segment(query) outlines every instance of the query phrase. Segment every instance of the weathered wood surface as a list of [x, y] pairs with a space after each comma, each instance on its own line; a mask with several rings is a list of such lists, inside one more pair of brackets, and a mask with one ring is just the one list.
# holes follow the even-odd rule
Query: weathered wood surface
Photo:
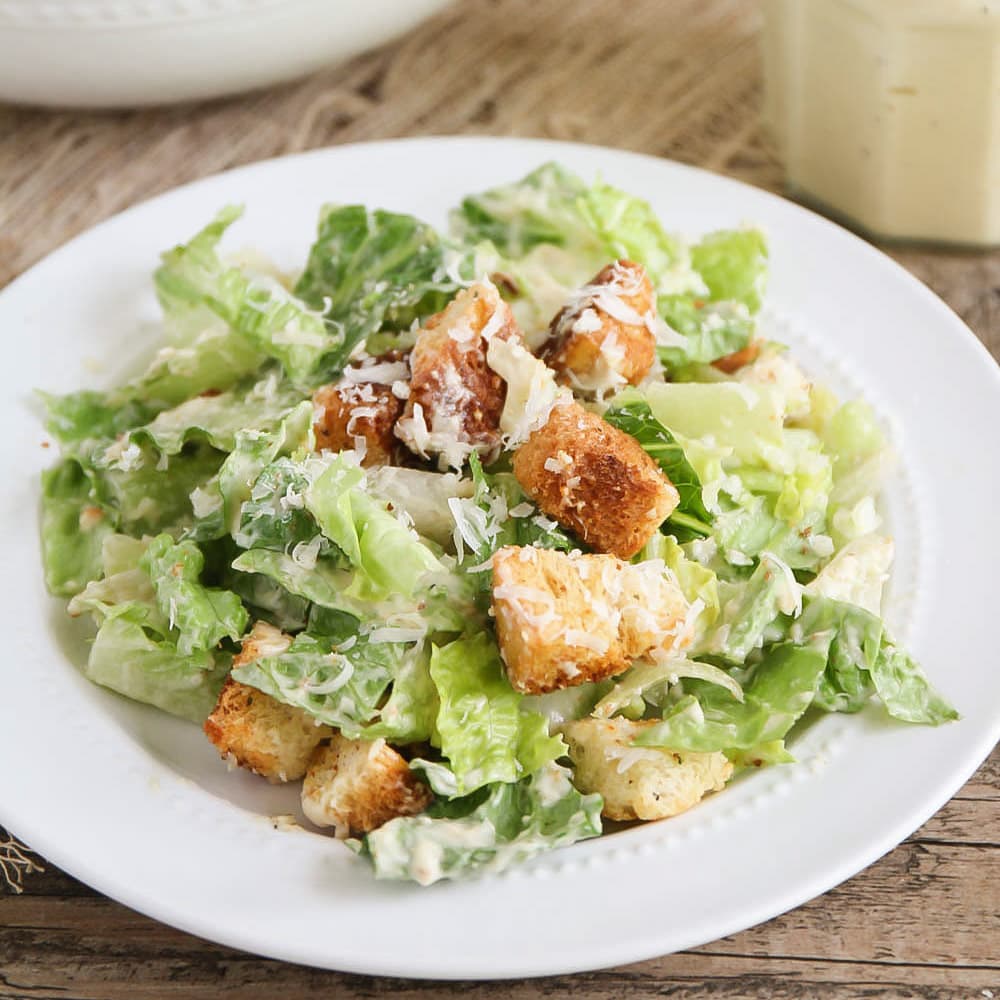
[[[756, 8], [749, 0], [465, 0], [397, 43], [300, 82], [240, 98], [157, 110], [103, 114], [43, 112], [0, 106], [0, 287], [59, 244], [124, 207], [183, 182], [261, 158], [338, 143], [404, 135], [470, 133], [560, 137], [649, 152], [707, 167], [770, 189], [780, 188], [781, 173], [760, 139], [756, 117], [760, 87]], [[910, 839], [861, 874], [815, 901], [758, 927], [685, 953], [605, 972], [514, 983], [432, 984], [326, 973], [248, 956], [180, 933], [107, 900], [57, 870], [24, 871], [22, 895], [0, 882], [0, 998], [218, 998], [269, 1000], [281, 992], [298, 997], [537, 998], [573, 994], [584, 1000], [661, 996], [692, 997], [1000, 997], [1000, 751], [996, 751], [958, 795]], [[889, 248], [892, 254], [951, 304], [995, 354], [1000, 354], [1000, 255]]]

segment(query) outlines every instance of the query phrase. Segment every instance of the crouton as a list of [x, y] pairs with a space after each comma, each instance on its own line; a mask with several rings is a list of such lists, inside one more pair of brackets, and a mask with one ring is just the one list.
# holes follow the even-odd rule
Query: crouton
[[531, 436], [514, 454], [513, 471], [520, 485], [548, 516], [573, 531], [594, 550], [628, 558], [640, 550], [680, 502], [677, 491], [635, 439], [575, 403], [554, 406], [545, 425]]
[[603, 816], [613, 820], [654, 820], [676, 815], [694, 806], [709, 792], [721, 790], [733, 772], [733, 766], [721, 751], [704, 753], [632, 746], [634, 739], [644, 728], [656, 724], [655, 720], [635, 722], [622, 718], [607, 720], [589, 718], [564, 724], [561, 729], [574, 765], [574, 784], [583, 793], [600, 793], [604, 799]]
[[330, 742], [315, 751], [305, 776], [301, 798], [304, 815], [318, 826], [333, 826], [338, 837], [370, 832], [395, 817], [417, 814], [428, 806], [434, 796], [410, 769], [405, 759], [382, 739], [372, 741], [349, 740], [338, 734]]
[[390, 465], [397, 447], [394, 426], [404, 407], [403, 398], [408, 391], [409, 369], [405, 356], [400, 351], [391, 353], [349, 366], [337, 382], [320, 388], [314, 393], [313, 400], [316, 410], [314, 429], [317, 450], [339, 451], [353, 449], [364, 450], [363, 466]]
[[746, 347], [719, 358], [712, 362], [713, 367], [727, 374], [732, 374], [752, 363], [758, 358], [761, 350], [762, 342], [758, 339], [749, 342]]
[[628, 260], [619, 260], [601, 270], [552, 320], [549, 337], [540, 352], [541, 357], [556, 371], [559, 381], [586, 396], [602, 399], [629, 383], [636, 385], [649, 373], [656, 356], [656, 325], [658, 321], [655, 292], [643, 267]]
[[688, 620], [689, 605], [673, 581], [666, 576], [661, 562], [627, 564], [613, 556], [570, 554], [530, 547], [506, 546], [493, 557], [492, 605], [500, 649], [511, 685], [520, 692], [537, 694], [594, 681], [622, 673], [639, 657], [654, 649], [677, 650], [689, 644], [693, 635]]
[[[215, 707], [204, 723], [204, 731], [223, 757], [274, 782], [285, 782], [299, 779], [304, 775], [310, 757], [320, 741], [333, 732], [329, 727], [317, 724], [315, 719], [303, 710], [283, 704], [267, 694], [230, 677], [224, 684]], [[264, 656], [277, 654], [288, 648], [291, 638], [264, 622], [257, 622], [234, 662], [234, 668]]]
[[423, 458], [436, 458], [440, 469], [461, 468], [473, 450], [490, 459], [499, 452], [501, 438], [499, 425], [506, 395], [505, 381], [487, 365], [487, 350], [490, 339], [521, 339], [512, 313], [493, 284], [483, 280], [460, 292], [444, 310], [427, 321], [418, 336], [411, 355], [412, 379], [403, 415], [396, 424], [395, 434], [411, 451]]

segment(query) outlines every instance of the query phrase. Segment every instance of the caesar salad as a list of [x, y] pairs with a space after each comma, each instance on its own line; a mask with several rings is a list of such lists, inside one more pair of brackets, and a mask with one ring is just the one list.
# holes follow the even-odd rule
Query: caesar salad
[[751, 226], [710, 233], [690, 242], [668, 232], [644, 200], [549, 162], [519, 181], [463, 198], [443, 234], [414, 216], [357, 205], [326, 205], [302, 271], [290, 277], [256, 255], [223, 253], [221, 241], [242, 210], [228, 207], [190, 240], [166, 252], [153, 280], [163, 315], [163, 342], [143, 372], [117, 388], [44, 397], [61, 458], [42, 475], [41, 544], [48, 590], [95, 624], [84, 673], [96, 683], [199, 724], [224, 761], [276, 782], [301, 782], [302, 813], [368, 858], [377, 877], [432, 882], [500, 869], [544, 851], [601, 834], [603, 821], [659, 821], [691, 808], [743, 770], [793, 761], [795, 726], [826, 712], [854, 713], [875, 702], [893, 719], [936, 725], [958, 717], [884, 625], [881, 602], [894, 555], [877, 500], [892, 454], [867, 403], [840, 399], [798, 365], [759, 320], [769, 264], [765, 235]]

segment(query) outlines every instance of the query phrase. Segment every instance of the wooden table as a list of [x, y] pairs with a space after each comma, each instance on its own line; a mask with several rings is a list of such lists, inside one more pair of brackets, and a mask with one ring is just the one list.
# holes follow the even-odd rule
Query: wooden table
[[[104, 114], [54, 113], [0, 107], [0, 287], [74, 234], [141, 199], [198, 177], [258, 159], [343, 142], [416, 134], [486, 133], [574, 139], [668, 156], [777, 190], [782, 174], [758, 137], [760, 81], [756, 7], [741, 0], [466, 0], [399, 42], [309, 79], [245, 97], [168, 109]], [[196, 939], [133, 913], [56, 870], [8, 869], [23, 878], [23, 894], [0, 882], [0, 998], [178, 998], [371, 997], [427, 998], [445, 996], [538, 998], [568, 994], [598, 998], [661, 996], [700, 997], [1000, 997], [1000, 752], [996, 751], [959, 794], [910, 839], [861, 874], [818, 900], [758, 927], [694, 950], [607, 972], [506, 984], [427, 984], [326, 973], [260, 959]], [[889, 251], [951, 304], [995, 354], [1000, 353], [1000, 253], [970, 254], [907, 249]]]

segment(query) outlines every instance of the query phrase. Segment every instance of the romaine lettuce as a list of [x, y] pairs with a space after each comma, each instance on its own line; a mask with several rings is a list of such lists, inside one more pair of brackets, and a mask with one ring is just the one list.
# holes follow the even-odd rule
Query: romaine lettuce
[[497, 872], [542, 852], [601, 834], [601, 796], [581, 794], [572, 786], [569, 770], [551, 762], [517, 783], [499, 783], [465, 798], [432, 805], [424, 815], [395, 818], [366, 836], [363, 846], [373, 862], [377, 879], [411, 879], [425, 886], [442, 879], [459, 878], [482, 872]]

